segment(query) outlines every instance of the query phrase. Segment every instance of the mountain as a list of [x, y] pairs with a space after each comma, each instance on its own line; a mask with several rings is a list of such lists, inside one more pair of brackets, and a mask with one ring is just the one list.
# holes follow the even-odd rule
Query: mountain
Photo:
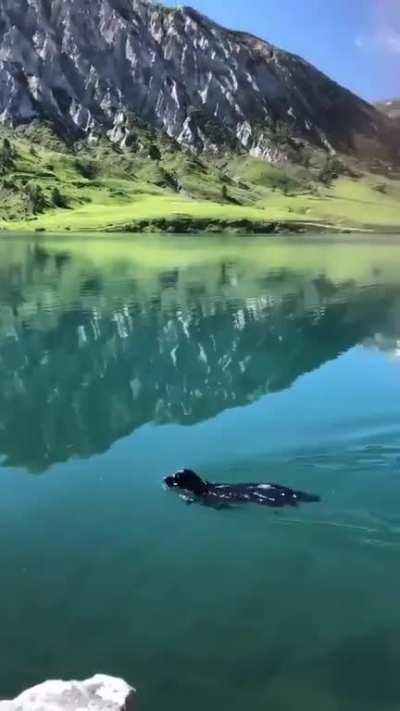
[[16, 125], [38, 119], [50, 121], [65, 138], [74, 139], [85, 137], [93, 141], [101, 133], [123, 148], [135, 142], [135, 126], [138, 119], [163, 132], [182, 146], [198, 152], [239, 149], [271, 162], [295, 156], [307, 145], [370, 157], [392, 158], [399, 147], [393, 143], [392, 125], [380, 112], [331, 80], [301, 58], [283, 51], [252, 35], [225, 29], [189, 7], [170, 9], [145, 0], [2, 0], [0, 8], [0, 120]]
[[[376, 106], [376, 108], [389, 117], [393, 124], [396, 128], [399, 136], [400, 134], [400, 99], [396, 98], [382, 102], [379, 102]], [[400, 140], [398, 140], [399, 146], [400, 144]]]
[[377, 108], [388, 116], [393, 119], [400, 119], [400, 99], [392, 99], [390, 100], [384, 101], [376, 103], [376, 108]]
[[47, 231], [229, 231], [248, 232], [307, 231], [314, 229], [396, 231], [400, 223], [400, 130], [397, 122], [337, 84], [302, 59], [248, 34], [225, 29], [189, 7], [171, 9], [145, 0], [0, 0], [0, 230]]

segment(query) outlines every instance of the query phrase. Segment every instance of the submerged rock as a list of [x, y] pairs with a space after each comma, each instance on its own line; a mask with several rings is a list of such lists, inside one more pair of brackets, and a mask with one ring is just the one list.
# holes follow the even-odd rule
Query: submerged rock
[[13, 701], [6, 701], [0, 702], [0, 711], [133, 711], [136, 707], [134, 702], [135, 692], [124, 680], [102, 675], [97, 675], [90, 679], [80, 682], [48, 681], [25, 692]]

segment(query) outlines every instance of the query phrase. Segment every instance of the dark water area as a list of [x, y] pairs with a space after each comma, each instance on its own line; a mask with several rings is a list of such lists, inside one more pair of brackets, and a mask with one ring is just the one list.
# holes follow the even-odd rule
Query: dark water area
[[[56, 238], [47, 237], [34, 241], [11, 237], [0, 240], [0, 656], [0, 698], [6, 698], [48, 678], [84, 678], [98, 672], [121, 676], [138, 688], [141, 710], [199, 711], [208, 706], [225, 711], [265, 711], [399, 711], [400, 565], [400, 243], [335, 240], [271, 240], [230, 237]], [[278, 513], [251, 506], [228, 512], [186, 505], [161, 487], [163, 476], [185, 465], [214, 481], [273, 481], [321, 495], [322, 503]]]

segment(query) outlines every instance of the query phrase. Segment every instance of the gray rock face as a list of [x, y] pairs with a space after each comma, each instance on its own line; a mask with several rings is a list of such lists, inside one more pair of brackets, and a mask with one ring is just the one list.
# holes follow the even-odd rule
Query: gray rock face
[[107, 132], [111, 139], [124, 146], [128, 141], [133, 114], [166, 133], [182, 145], [198, 151], [215, 150], [223, 145], [241, 146], [251, 154], [273, 161], [280, 157], [288, 137], [331, 149], [356, 151], [389, 150], [387, 134], [390, 122], [378, 111], [339, 86], [300, 58], [285, 52], [251, 35], [225, 29], [188, 7], [171, 10], [146, 0], [2, 0], [0, 8], [0, 120], [21, 123], [38, 117], [52, 120], [65, 134], [91, 137], [98, 130]]
[[382, 111], [386, 114], [392, 119], [400, 120], [400, 99], [398, 98], [377, 103], [376, 107]]
[[134, 690], [122, 680], [102, 675], [98, 675], [84, 682], [75, 682], [49, 681], [26, 692], [13, 701], [0, 702], [0, 711], [134, 711]]

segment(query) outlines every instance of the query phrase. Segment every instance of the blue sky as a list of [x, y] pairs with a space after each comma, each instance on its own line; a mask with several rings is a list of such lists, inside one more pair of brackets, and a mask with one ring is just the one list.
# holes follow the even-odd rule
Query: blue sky
[[[299, 54], [310, 61], [337, 81], [369, 100], [389, 98], [400, 95], [400, 0], [246, 0], [185, 0], [189, 4], [219, 22], [234, 29], [243, 29], [258, 35], [283, 48]], [[170, 0], [168, 5], [178, 4]]]

